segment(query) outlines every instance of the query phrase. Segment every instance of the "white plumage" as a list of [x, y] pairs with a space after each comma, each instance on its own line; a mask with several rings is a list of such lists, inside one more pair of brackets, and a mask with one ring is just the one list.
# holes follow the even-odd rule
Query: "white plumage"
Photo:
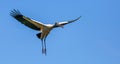
[[10, 13], [10, 15], [23, 24], [30, 28], [41, 32], [35, 35], [40, 39], [41, 39], [42, 43], [42, 53], [46, 55], [46, 41], [45, 43], [46, 39], [46, 38], [52, 29], [58, 27], [62, 27], [67, 24], [71, 23], [78, 20], [78, 18], [79, 20], [81, 16], [73, 20], [62, 22], [57, 22], [54, 24], [44, 24], [35, 20], [29, 18], [21, 14], [21, 12], [19, 12], [19, 11], [14, 9], [14, 11], [13, 9]]

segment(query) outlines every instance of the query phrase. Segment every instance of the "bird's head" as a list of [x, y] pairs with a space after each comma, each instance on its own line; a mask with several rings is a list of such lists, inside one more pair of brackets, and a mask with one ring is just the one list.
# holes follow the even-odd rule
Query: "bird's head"
[[59, 27], [64, 28], [63, 25], [59, 24], [59, 22], [55, 22], [54, 27]]

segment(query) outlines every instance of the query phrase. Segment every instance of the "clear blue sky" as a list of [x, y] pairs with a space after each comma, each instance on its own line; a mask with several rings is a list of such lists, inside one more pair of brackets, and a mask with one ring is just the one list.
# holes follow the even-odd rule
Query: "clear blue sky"
[[[118, 0], [58, 0], [9, 0], [1, 0], [0, 3], [0, 54], [0, 64], [120, 64], [120, 1]], [[65, 26], [64, 29], [60, 28], [54, 29], [47, 38], [47, 56], [42, 55], [41, 50], [41, 41], [35, 36], [38, 32], [28, 28], [17, 21], [10, 16], [9, 13], [12, 9], [17, 9], [21, 11], [24, 15], [30, 18], [40, 21], [44, 23], [53, 23], [61, 21], [71, 20], [76, 18], [80, 16], [82, 16], [82, 18], [78, 21], [74, 23]]]

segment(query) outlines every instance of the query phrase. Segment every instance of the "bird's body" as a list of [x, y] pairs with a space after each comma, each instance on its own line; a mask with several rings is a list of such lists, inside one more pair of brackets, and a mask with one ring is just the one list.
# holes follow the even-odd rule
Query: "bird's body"
[[35, 35], [40, 39], [41, 39], [42, 43], [42, 53], [46, 54], [46, 41], [45, 43], [46, 39], [46, 38], [52, 29], [58, 27], [63, 27], [65, 25], [78, 20], [80, 17], [76, 18], [78, 19], [62, 22], [58, 22], [54, 24], [44, 24], [35, 20], [29, 18], [23, 15], [17, 10], [13, 9], [15, 10], [11, 11], [10, 15], [23, 24], [30, 28], [41, 32]]

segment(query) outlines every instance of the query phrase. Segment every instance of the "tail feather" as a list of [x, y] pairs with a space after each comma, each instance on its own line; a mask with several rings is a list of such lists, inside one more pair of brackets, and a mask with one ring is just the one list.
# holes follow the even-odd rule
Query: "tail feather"
[[41, 33], [39, 33], [37, 34], [36, 35], [40, 40], [41, 34]]

